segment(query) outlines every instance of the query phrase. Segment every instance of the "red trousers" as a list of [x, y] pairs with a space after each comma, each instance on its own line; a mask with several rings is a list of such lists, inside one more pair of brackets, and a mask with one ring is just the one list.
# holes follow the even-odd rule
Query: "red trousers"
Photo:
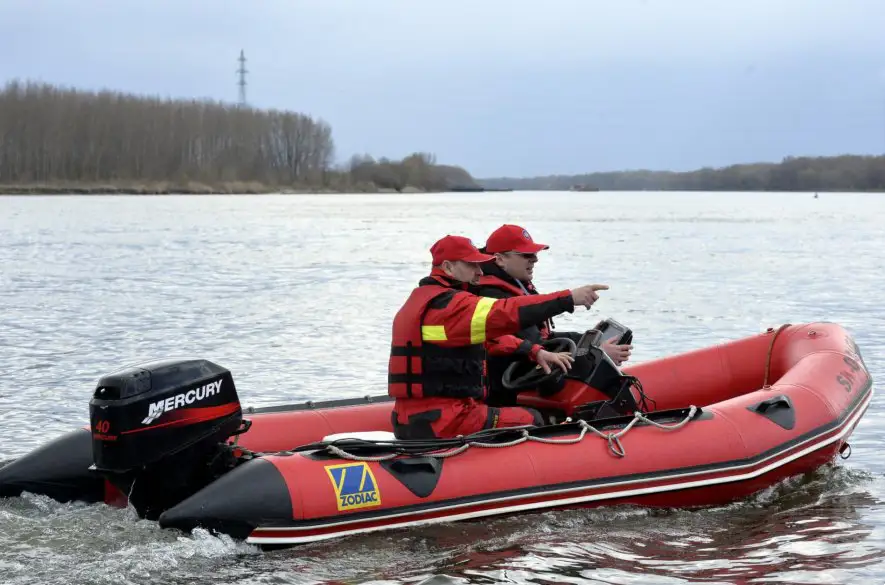
[[487, 429], [528, 425], [542, 425], [543, 421], [539, 412], [535, 409], [519, 407], [491, 407], [473, 399], [423, 398], [421, 399], [396, 399], [393, 413], [394, 433], [401, 439], [450, 438], [460, 435], [466, 435]]

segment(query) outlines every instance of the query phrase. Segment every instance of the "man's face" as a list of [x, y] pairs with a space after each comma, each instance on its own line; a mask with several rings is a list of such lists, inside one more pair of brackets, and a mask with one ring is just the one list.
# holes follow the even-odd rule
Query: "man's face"
[[482, 271], [478, 263], [474, 263], [462, 261], [444, 261], [442, 267], [445, 271], [452, 279], [462, 282], [477, 285], [482, 274]]
[[538, 257], [535, 253], [530, 254], [526, 254], [515, 252], [495, 253], [496, 264], [512, 277], [523, 282], [528, 282], [532, 280], [533, 276], [533, 266], [538, 262]]

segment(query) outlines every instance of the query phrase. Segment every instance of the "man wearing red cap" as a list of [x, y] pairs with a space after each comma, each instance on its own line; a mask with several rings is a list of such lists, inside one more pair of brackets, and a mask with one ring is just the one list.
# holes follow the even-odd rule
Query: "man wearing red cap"
[[394, 318], [388, 380], [388, 394], [396, 398], [392, 419], [394, 434], [401, 439], [444, 438], [470, 434], [489, 428], [542, 424], [538, 411], [519, 407], [490, 407], [485, 404], [486, 391], [483, 379], [485, 352], [484, 344], [487, 340], [537, 325], [556, 315], [574, 311], [575, 306], [582, 305], [588, 308], [598, 299], [597, 291], [609, 289], [607, 285], [589, 285], [548, 294], [499, 299], [477, 296], [468, 290], [469, 284], [477, 284], [482, 273], [480, 263], [490, 261], [494, 257], [481, 253], [468, 238], [448, 235], [435, 243], [431, 248], [433, 266], [430, 275], [422, 279]]
[[[534, 242], [527, 230], [518, 225], [504, 224], [489, 236], [482, 251], [493, 256], [493, 260], [482, 264], [483, 275], [475, 292], [485, 297], [498, 298], [507, 298], [539, 295], [532, 282], [534, 265], [538, 262], [537, 253], [550, 247], [546, 245]], [[544, 350], [539, 343], [553, 336], [551, 320], [528, 327], [514, 335], [506, 335], [490, 340], [486, 343], [489, 405], [512, 404], [515, 400], [513, 393], [503, 388], [502, 377], [508, 366], [517, 360], [528, 359], [539, 364], [548, 374], [554, 366], [566, 372], [571, 366], [573, 359], [568, 352], [554, 353]], [[619, 365], [630, 358], [631, 345], [616, 345], [610, 342], [603, 345], [602, 349]], [[577, 333], [561, 333], [556, 336], [568, 336], [577, 341], [581, 335]]]

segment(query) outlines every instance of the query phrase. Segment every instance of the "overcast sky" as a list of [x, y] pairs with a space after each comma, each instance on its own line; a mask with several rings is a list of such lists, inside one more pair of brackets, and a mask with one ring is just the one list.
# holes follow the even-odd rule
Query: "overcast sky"
[[332, 125], [340, 160], [358, 152], [398, 158], [416, 150], [435, 152], [440, 162], [464, 165], [475, 177], [526, 176], [640, 168], [681, 170], [751, 161], [776, 161], [787, 155], [885, 154], [885, 0], [309, 0], [0, 0], [0, 79], [33, 79], [90, 89], [104, 87], [129, 92], [237, 101], [236, 59], [242, 47], [248, 60], [248, 100], [252, 106], [290, 109], [323, 118]]

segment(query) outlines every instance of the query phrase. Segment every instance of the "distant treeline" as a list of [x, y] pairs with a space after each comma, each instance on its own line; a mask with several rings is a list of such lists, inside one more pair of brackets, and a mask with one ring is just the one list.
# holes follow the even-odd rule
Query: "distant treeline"
[[626, 190], [692, 190], [715, 191], [885, 191], [885, 156], [861, 156], [846, 155], [833, 157], [787, 157], [780, 163], [763, 163], [734, 165], [722, 168], [704, 168], [689, 172], [679, 172], [640, 170], [596, 173], [568, 176], [562, 175], [528, 178], [505, 178], [477, 179], [478, 184], [488, 188], [508, 188], [518, 190], [569, 190], [573, 189]]
[[108, 91], [90, 92], [59, 88], [45, 83], [8, 82], [0, 94], [0, 186], [55, 185], [132, 185], [137, 184], [186, 186], [205, 191], [224, 190], [223, 186], [246, 187], [248, 191], [261, 191], [272, 187], [371, 190], [378, 188], [432, 190], [444, 190], [452, 184], [474, 185], [472, 177], [461, 168], [436, 166], [434, 156], [420, 153], [399, 161], [356, 156], [346, 168], [334, 167], [335, 148], [330, 125], [322, 120], [295, 112], [246, 108], [205, 100], [164, 100]]
[[429, 191], [444, 191], [452, 188], [476, 186], [474, 179], [465, 169], [456, 166], [438, 165], [434, 155], [427, 153], [415, 153], [398, 162], [382, 158], [376, 161], [368, 155], [352, 157], [347, 169], [351, 179], [356, 185], [363, 182], [376, 185], [381, 188], [401, 190], [413, 186], [422, 186]]

